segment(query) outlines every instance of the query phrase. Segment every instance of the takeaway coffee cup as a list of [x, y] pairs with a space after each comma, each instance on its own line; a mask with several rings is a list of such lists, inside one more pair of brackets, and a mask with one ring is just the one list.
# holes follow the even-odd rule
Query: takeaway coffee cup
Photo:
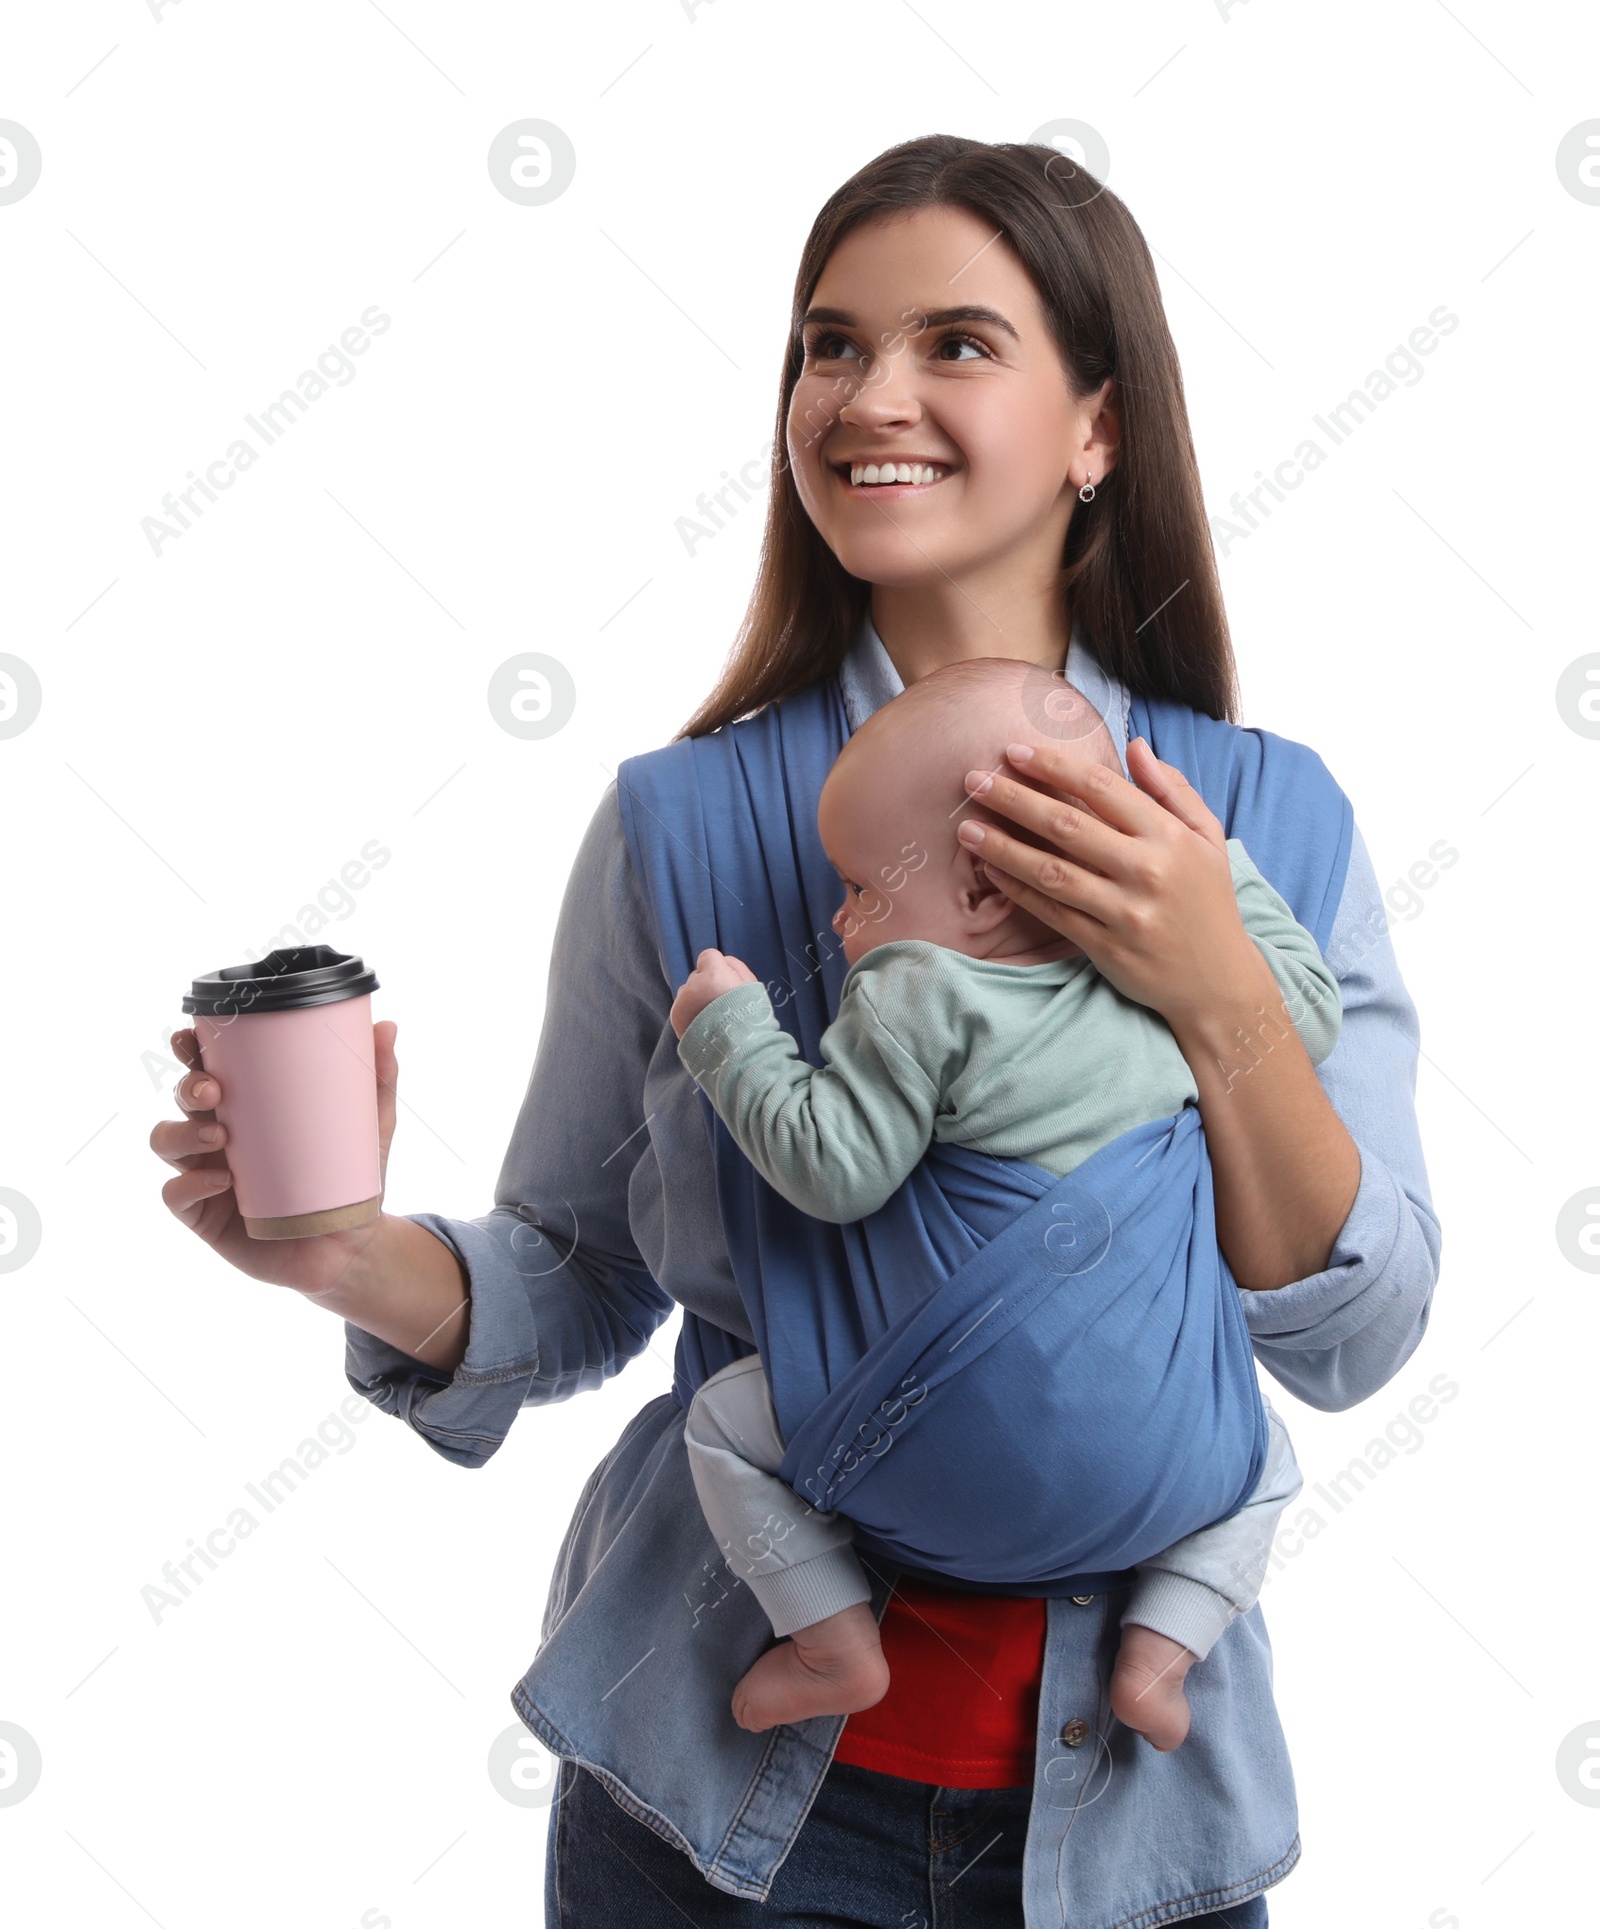
[[225, 968], [195, 979], [181, 1009], [193, 1018], [203, 1066], [222, 1086], [215, 1114], [228, 1133], [226, 1149], [238, 1209], [251, 1238], [270, 1239], [308, 1236], [369, 1224], [381, 1215], [381, 1182], [371, 997], [379, 982], [362, 960], [320, 944], [274, 951], [258, 962]]

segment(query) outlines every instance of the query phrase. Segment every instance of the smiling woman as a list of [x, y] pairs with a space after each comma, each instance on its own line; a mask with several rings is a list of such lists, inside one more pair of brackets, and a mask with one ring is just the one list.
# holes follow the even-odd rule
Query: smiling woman
[[[1266, 1441], [1255, 1363], [1314, 1406], [1354, 1407], [1399, 1371], [1425, 1327], [1440, 1251], [1412, 1102], [1418, 1035], [1350, 803], [1313, 750], [1238, 723], [1234, 668], [1174, 350], [1148, 248], [1124, 203], [1081, 172], [1065, 198], [1055, 149], [934, 135], [887, 149], [825, 203], [805, 244], [792, 296], [760, 567], [745, 621], [718, 686], [671, 744], [623, 762], [587, 833], [559, 912], [541, 1046], [487, 1214], [387, 1213], [369, 1229], [264, 1245], [245, 1236], [193, 1032], [176, 1034], [183, 1120], [156, 1127], [169, 1207], [234, 1266], [301, 1291], [344, 1319], [350, 1383], [458, 1464], [482, 1465], [522, 1409], [602, 1386], [682, 1306], [673, 1390], [641, 1408], [587, 1484], [555, 1564], [539, 1649], [512, 1699], [562, 1765], [545, 1871], [549, 1925], [897, 1925], [945, 1915], [956, 1880], [963, 1922], [1048, 1929], [1184, 1922], [1261, 1929], [1268, 1890], [1300, 1858], [1295, 1792], [1257, 1595], [1268, 1552], [1256, 1528], [1294, 1489]], [[806, 1212], [761, 1175], [684, 1066], [676, 1023], [697, 1001], [770, 999], [813, 1070], [845, 989], [842, 882], [890, 856], [891, 898], [938, 920], [962, 893], [930, 985], [1054, 971], [1160, 1041], [1182, 1090], [1138, 1108], [1123, 1053], [1063, 1027], [1059, 1054], [1033, 1029], [988, 1068], [994, 1098], [1118, 1100], [1140, 1115], [1070, 1172], [964, 1144], [961, 1112], [881, 1207], [856, 1220]], [[769, 1727], [734, 1718], [735, 1685], [773, 1653], [774, 1620], [738, 1579], [840, 1511], [851, 1520], [890, 1686]], [[1018, 723], [955, 746], [925, 868], [896, 820], [912, 756], [820, 827], [821, 790], [855, 733], [903, 694], [902, 719], [938, 713], [915, 689], [939, 671], [948, 690], [989, 674], [1027, 686]], [[702, 1388], [767, 1378], [786, 1497], [737, 1545], [707, 1524], [686, 1433]], [[1241, 911], [1230, 867], [1245, 838], [1308, 960], [1338, 980], [1338, 1043], [1314, 1065]], [[1089, 958], [972, 971], [971, 933], [1016, 928], [1028, 944]], [[882, 1105], [919, 1091], [917, 1065], [886, 1042], [863, 1087]], [[374, 1036], [383, 1158], [398, 1116], [393, 1024]], [[1129, 1319], [1099, 1370], [1050, 1321]], [[1128, 1486], [1118, 1531], [1043, 1553]], [[1068, 1452], [1102, 1456], [1074, 1510], [1055, 1477]], [[801, 1628], [817, 1597], [804, 1561], [784, 1571]], [[1129, 1320], [1134, 1279], [1175, 1316]], [[1206, 1419], [1171, 1399], [1177, 1376], [1211, 1404]], [[900, 1028], [909, 1048], [936, 1034], [914, 1013]], [[1141, 1403], [1122, 1369], [1155, 1368]]]
[[755, 710], [845, 659], [869, 610], [905, 682], [959, 656], [1012, 655], [1060, 669], [1075, 617], [1109, 676], [1221, 717], [1237, 713], [1236, 681], [1177, 363], [1146, 243], [1125, 206], [1104, 188], [1063, 206], [1055, 152], [936, 139], [895, 148], [842, 187], [820, 211], [799, 263], [776, 427], [762, 571], [725, 674], [680, 734], [693, 737]]
[[[846, 572], [878, 587], [874, 605], [898, 631], [918, 636], [911, 667], [945, 659], [948, 639], [926, 633], [925, 617], [949, 600], [938, 580], [929, 581], [929, 557], [962, 583], [972, 622], [962, 624], [967, 653], [1012, 653], [997, 647], [1012, 621], [1057, 574], [1080, 483], [1103, 480], [1115, 462], [1117, 424], [1110, 377], [1084, 397], [1074, 396], [1038, 295], [1014, 250], [966, 209], [943, 207], [855, 228], [831, 254], [803, 322], [804, 361], [789, 404], [789, 446], [794, 483], [809, 521]], [[941, 298], [958, 279], [988, 297], [955, 307]], [[1053, 662], [1065, 657], [1066, 635], [1048, 639]], [[858, 386], [839, 400], [841, 376]], [[923, 299], [906, 305], [908, 287]]]

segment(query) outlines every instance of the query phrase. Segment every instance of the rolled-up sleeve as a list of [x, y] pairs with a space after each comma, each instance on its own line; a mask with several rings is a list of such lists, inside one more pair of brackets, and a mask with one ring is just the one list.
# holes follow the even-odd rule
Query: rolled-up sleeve
[[1272, 1290], [1243, 1292], [1242, 1301], [1257, 1357], [1281, 1384], [1314, 1408], [1329, 1411], [1351, 1408], [1386, 1384], [1413, 1353], [1425, 1331], [1439, 1265], [1441, 1233], [1431, 1198], [1414, 1104], [1420, 1032], [1416, 1009], [1404, 986], [1388, 931], [1386, 911], [1364, 840], [1356, 828], [1342, 897], [1325, 954], [1339, 981], [1343, 1013], [1338, 1042], [1317, 1070], [1321, 1083], [1361, 1154], [1361, 1174], [1356, 1196], [1324, 1270]]
[[452, 1248], [470, 1280], [469, 1338], [454, 1376], [420, 1362], [354, 1324], [346, 1323], [346, 1375], [353, 1389], [416, 1429], [444, 1458], [479, 1467], [497, 1450], [521, 1406], [559, 1401], [597, 1387], [643, 1350], [675, 1303], [653, 1278], [629, 1227], [629, 1179], [640, 1156], [654, 1156], [642, 1127], [645, 1075], [667, 1019], [668, 1000], [644, 903], [628, 857], [613, 783], [602, 799], [579, 848], [561, 904], [552, 948], [545, 1013], [534, 1064], [487, 1216], [463, 1221], [428, 1212], [404, 1215]]

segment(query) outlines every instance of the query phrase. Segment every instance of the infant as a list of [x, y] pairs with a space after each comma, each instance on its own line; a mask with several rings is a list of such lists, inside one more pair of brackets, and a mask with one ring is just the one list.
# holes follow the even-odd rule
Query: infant
[[[804, 1213], [842, 1225], [876, 1212], [912, 1172], [934, 1137], [1063, 1175], [1132, 1127], [1174, 1115], [1199, 1092], [1170, 1028], [1158, 1013], [1116, 991], [1079, 947], [1002, 892], [955, 835], [963, 815], [1033, 840], [965, 793], [967, 770], [999, 771], [1007, 742], [1065, 745], [1122, 773], [1112, 736], [1091, 704], [1060, 676], [1012, 659], [984, 658], [944, 666], [878, 709], [847, 742], [820, 792], [818, 833], [846, 893], [832, 924], [849, 964], [836, 1016], [821, 1039], [822, 1068], [805, 1064], [749, 967], [715, 950], [703, 951], [670, 1010], [682, 1060], [761, 1175]], [[814, 1509], [776, 1476], [785, 1448], [760, 1359], [752, 1354], [713, 1374], [698, 1391], [685, 1424], [696, 1494], [731, 1569], [749, 1584], [779, 1638], [743, 1676], [732, 1699], [734, 1718], [748, 1730], [872, 1706], [890, 1680], [866, 1581], [843, 1514]], [[1277, 1518], [1302, 1484], [1284, 1426], [1268, 1403], [1269, 1445], [1258, 1484], [1239, 1511], [1137, 1565], [1112, 1684], [1113, 1712], [1161, 1749], [1178, 1747], [1190, 1725], [1182, 1678], [1259, 1594]], [[1333, 1050], [1341, 1018], [1338, 985], [1315, 943], [1235, 838], [1227, 842], [1240, 919], [1269, 964], [1313, 1064]]]

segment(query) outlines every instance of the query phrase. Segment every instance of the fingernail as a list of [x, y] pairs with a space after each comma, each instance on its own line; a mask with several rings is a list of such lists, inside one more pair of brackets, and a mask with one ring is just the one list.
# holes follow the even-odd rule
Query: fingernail
[[214, 1144], [219, 1142], [222, 1137], [221, 1127], [214, 1125], [206, 1125], [199, 1128], [198, 1135], [199, 1140], [205, 1144]]
[[974, 794], [981, 794], [992, 788], [994, 779], [990, 772], [979, 770], [973, 770], [966, 774], [965, 783], [967, 790]]
[[983, 842], [987, 834], [985, 827], [967, 819], [958, 828], [958, 839], [965, 844], [975, 846]]
[[196, 1103], [205, 1106], [214, 1095], [214, 1088], [207, 1082], [203, 1081], [194, 1087], [193, 1096]]
[[1033, 746], [1025, 743], [1007, 744], [1007, 755], [1013, 762], [1024, 763], [1032, 759], [1035, 753]]
[[206, 1176], [208, 1184], [219, 1189], [231, 1184], [231, 1175], [225, 1168], [209, 1171]]

